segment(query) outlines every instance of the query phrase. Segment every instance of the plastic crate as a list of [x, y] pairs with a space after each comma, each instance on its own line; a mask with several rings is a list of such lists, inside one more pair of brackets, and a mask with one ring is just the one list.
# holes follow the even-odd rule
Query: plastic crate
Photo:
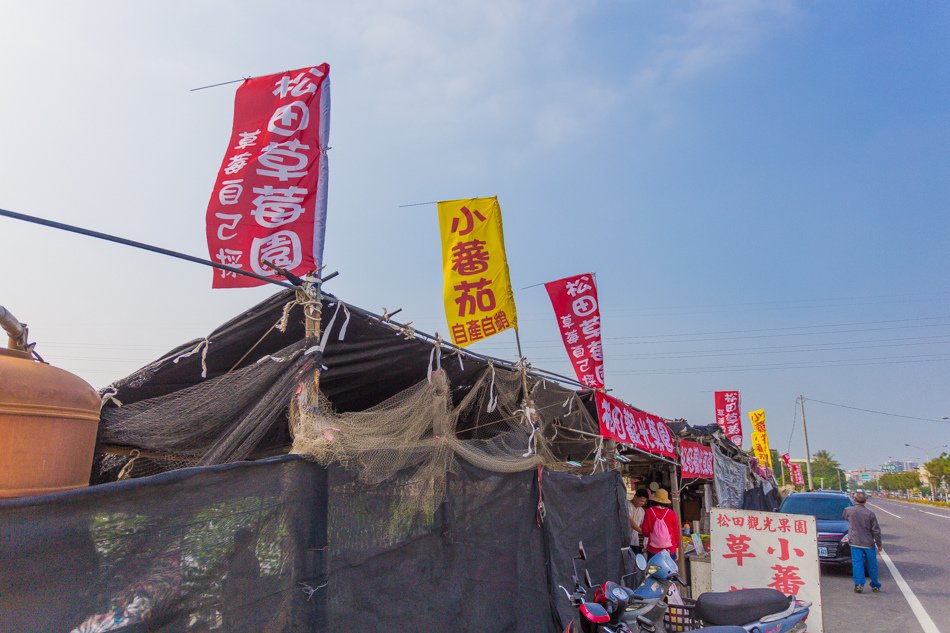
[[690, 631], [704, 626], [701, 620], [695, 615], [696, 607], [696, 602], [688, 598], [683, 598], [684, 605], [679, 605], [669, 604], [668, 609], [664, 615], [664, 623], [667, 631], [671, 633], [680, 633]]

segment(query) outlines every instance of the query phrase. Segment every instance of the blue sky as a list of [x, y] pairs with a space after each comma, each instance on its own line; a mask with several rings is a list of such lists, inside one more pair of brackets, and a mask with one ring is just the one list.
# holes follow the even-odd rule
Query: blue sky
[[[479, 195], [499, 195], [525, 352], [535, 365], [570, 374], [544, 290], [526, 286], [590, 270], [598, 274], [604, 325], [607, 381], [616, 395], [659, 415], [709, 423], [714, 389], [741, 389], [744, 409], [765, 408], [773, 447], [802, 455], [800, 429], [792, 434], [796, 396], [925, 418], [950, 417], [950, 166], [950, 9], [943, 3], [645, 2], [408, 2], [292, 3], [31, 3], [4, 7], [0, 34], [0, 206], [204, 256], [204, 211], [230, 130], [234, 86], [189, 93], [196, 86], [328, 61], [333, 71], [327, 265], [341, 273], [329, 289], [363, 308], [397, 308], [421, 330], [444, 332], [436, 208], [398, 205]], [[196, 337], [270, 293], [269, 289], [211, 291], [209, 271], [144, 253], [0, 219], [0, 303], [29, 323], [45, 357], [103, 387], [188, 338]], [[828, 449], [849, 466], [924, 456], [950, 442], [950, 423], [907, 420], [806, 403], [812, 449]], [[513, 337], [501, 334], [473, 349], [514, 358]]]

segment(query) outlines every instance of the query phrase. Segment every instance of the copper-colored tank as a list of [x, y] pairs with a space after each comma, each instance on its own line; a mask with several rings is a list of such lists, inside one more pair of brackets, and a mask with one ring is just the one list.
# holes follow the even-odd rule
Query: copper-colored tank
[[10, 336], [10, 349], [0, 348], [0, 498], [17, 497], [42, 494], [88, 486], [99, 419], [100, 399], [96, 391], [78, 376], [34, 359], [26, 346], [26, 328], [0, 305], [0, 323]]

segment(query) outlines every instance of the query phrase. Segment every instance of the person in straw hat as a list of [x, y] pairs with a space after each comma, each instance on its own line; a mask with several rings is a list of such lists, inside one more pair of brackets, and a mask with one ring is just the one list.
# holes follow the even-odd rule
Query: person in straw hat
[[668, 551], [675, 560], [677, 555], [679, 535], [679, 521], [671, 507], [672, 503], [667, 490], [659, 488], [653, 498], [653, 505], [646, 510], [641, 526], [641, 532], [647, 541], [645, 548], [649, 557], [663, 550]]

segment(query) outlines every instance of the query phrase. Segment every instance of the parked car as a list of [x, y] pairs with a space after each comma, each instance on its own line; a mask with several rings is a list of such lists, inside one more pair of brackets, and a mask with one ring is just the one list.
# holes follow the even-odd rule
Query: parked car
[[783, 502], [779, 512], [815, 516], [816, 520], [819, 559], [820, 563], [835, 564], [851, 563], [851, 556], [848, 535], [848, 522], [842, 518], [844, 509], [854, 505], [850, 497], [836, 492], [820, 492], [791, 493]]

